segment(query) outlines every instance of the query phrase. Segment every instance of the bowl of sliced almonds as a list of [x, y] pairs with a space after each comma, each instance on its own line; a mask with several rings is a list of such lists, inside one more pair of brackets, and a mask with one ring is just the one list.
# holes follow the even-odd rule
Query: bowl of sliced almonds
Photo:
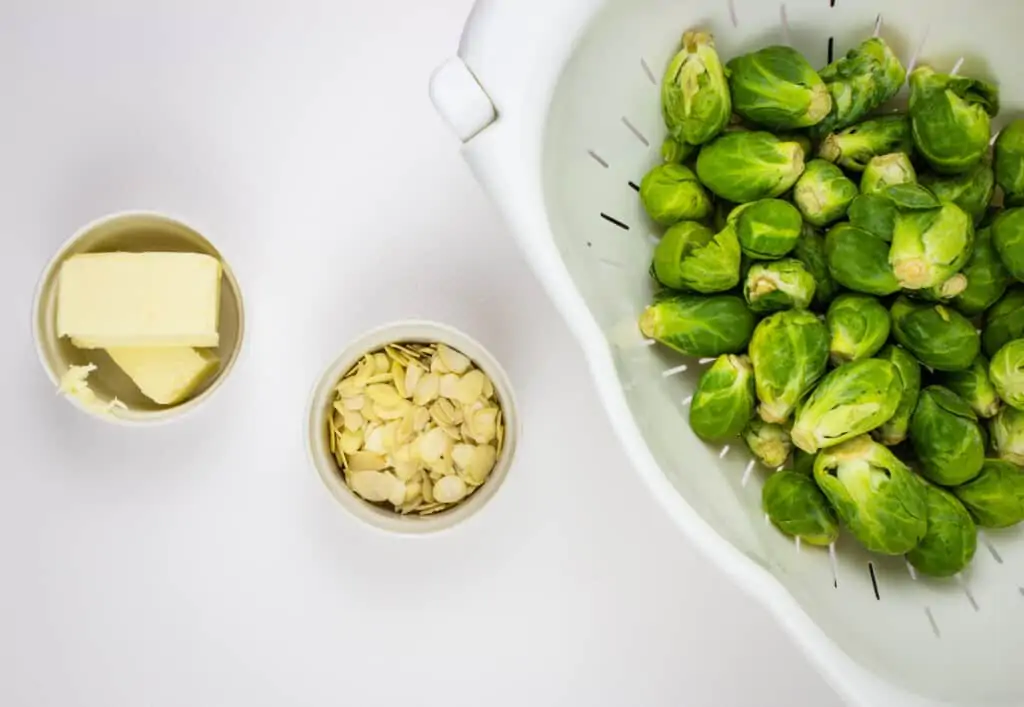
[[374, 330], [354, 341], [328, 368], [315, 388], [310, 406], [308, 440], [311, 457], [319, 475], [334, 497], [361, 520], [386, 531], [410, 534], [431, 533], [454, 526], [482, 508], [500, 487], [512, 462], [518, 434], [518, 419], [509, 379], [494, 357], [472, 338], [448, 326], [432, 322], [412, 321], [391, 324]]

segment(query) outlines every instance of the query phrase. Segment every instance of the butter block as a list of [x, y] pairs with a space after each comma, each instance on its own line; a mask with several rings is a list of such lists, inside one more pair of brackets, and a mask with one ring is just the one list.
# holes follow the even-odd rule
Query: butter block
[[197, 350], [189, 347], [145, 348], [108, 348], [107, 352], [113, 360], [133, 381], [145, 396], [160, 405], [175, 405], [190, 396], [219, 366], [219, 359], [213, 351]]
[[222, 268], [220, 262], [212, 256], [196, 253], [155, 252], [139, 253], [113, 252], [75, 255], [64, 262], [59, 275], [57, 305], [57, 334], [72, 338], [75, 345], [81, 348], [214, 347], [220, 342], [218, 333]]

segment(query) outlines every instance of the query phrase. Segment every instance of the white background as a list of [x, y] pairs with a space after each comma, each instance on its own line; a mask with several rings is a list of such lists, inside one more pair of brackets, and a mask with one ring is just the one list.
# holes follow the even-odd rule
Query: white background
[[[425, 705], [837, 705], [838, 700], [769, 617], [688, 545], [635, 479], [593, 392], [579, 352], [458, 155], [458, 147], [428, 103], [427, 82], [431, 69], [454, 52], [471, 0], [72, 2], [33, 0], [0, 7], [0, 239], [0, 361], [4, 375], [0, 483], [0, 705], [23, 706]], [[30, 334], [31, 299], [37, 276], [58, 245], [85, 221], [123, 209], [155, 209], [178, 215], [205, 232], [230, 259], [245, 292], [250, 327], [244, 358], [225, 387], [197, 417], [160, 429], [126, 430], [89, 419], [55, 396], [35, 357]], [[302, 436], [307, 396], [322, 367], [355, 335], [387, 320], [414, 316], [442, 319], [479, 338], [506, 365], [518, 393], [525, 433], [508, 482], [484, 513], [450, 535], [420, 541], [379, 536], [356, 524], [328, 495], [306, 459]]]

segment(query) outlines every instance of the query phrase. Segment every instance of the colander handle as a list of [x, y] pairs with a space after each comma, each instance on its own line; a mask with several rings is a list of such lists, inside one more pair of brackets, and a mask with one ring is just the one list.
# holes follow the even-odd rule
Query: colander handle
[[493, 103], [469, 68], [461, 58], [453, 57], [435, 70], [430, 80], [430, 96], [435, 108], [451, 129], [463, 143], [467, 142], [497, 120], [497, 112]]

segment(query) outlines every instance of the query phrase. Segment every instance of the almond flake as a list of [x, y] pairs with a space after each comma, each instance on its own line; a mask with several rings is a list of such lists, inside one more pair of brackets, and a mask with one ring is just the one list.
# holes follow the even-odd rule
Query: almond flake
[[446, 504], [453, 504], [459, 502], [467, 495], [468, 491], [466, 483], [459, 476], [446, 476], [438, 481], [433, 490], [433, 495], [436, 501]]
[[354, 492], [367, 501], [374, 503], [378, 503], [388, 500], [393, 488], [392, 477], [378, 471], [369, 470], [365, 471], [357, 471], [349, 476], [350, 486]]
[[460, 379], [458, 375], [452, 373], [448, 373], [441, 377], [440, 381], [439, 392], [442, 397], [454, 400], [457, 398], [459, 387]]
[[473, 370], [465, 375], [458, 383], [454, 397], [443, 393], [444, 397], [453, 398], [464, 405], [471, 405], [482, 396], [485, 377], [481, 371], [477, 370]]
[[440, 378], [437, 374], [432, 373], [423, 376], [416, 386], [413, 398], [414, 405], [422, 406], [427, 405], [438, 397], [439, 390]]
[[464, 374], [471, 367], [471, 362], [466, 356], [443, 344], [439, 344], [437, 354], [447, 369], [451, 372], [460, 375]]
[[385, 458], [381, 455], [365, 451], [359, 451], [347, 456], [348, 462], [348, 468], [350, 472], [369, 471], [379, 471], [385, 469], [387, 465]]
[[346, 430], [357, 431], [361, 429], [365, 423], [363, 416], [358, 412], [346, 409], [342, 409], [342, 413], [344, 421], [344, 426]]
[[416, 390], [418, 384], [424, 374], [424, 370], [418, 363], [410, 363], [405, 373], [404, 387], [407, 394], [403, 396], [410, 399]]
[[430, 464], [437, 462], [450, 451], [452, 440], [439, 428], [434, 428], [418, 438], [415, 443], [415, 448], [418, 455], [425, 463]]
[[363, 443], [363, 434], [359, 431], [354, 431], [346, 430], [340, 433], [339, 440], [340, 449], [347, 455], [354, 454], [362, 449]]

